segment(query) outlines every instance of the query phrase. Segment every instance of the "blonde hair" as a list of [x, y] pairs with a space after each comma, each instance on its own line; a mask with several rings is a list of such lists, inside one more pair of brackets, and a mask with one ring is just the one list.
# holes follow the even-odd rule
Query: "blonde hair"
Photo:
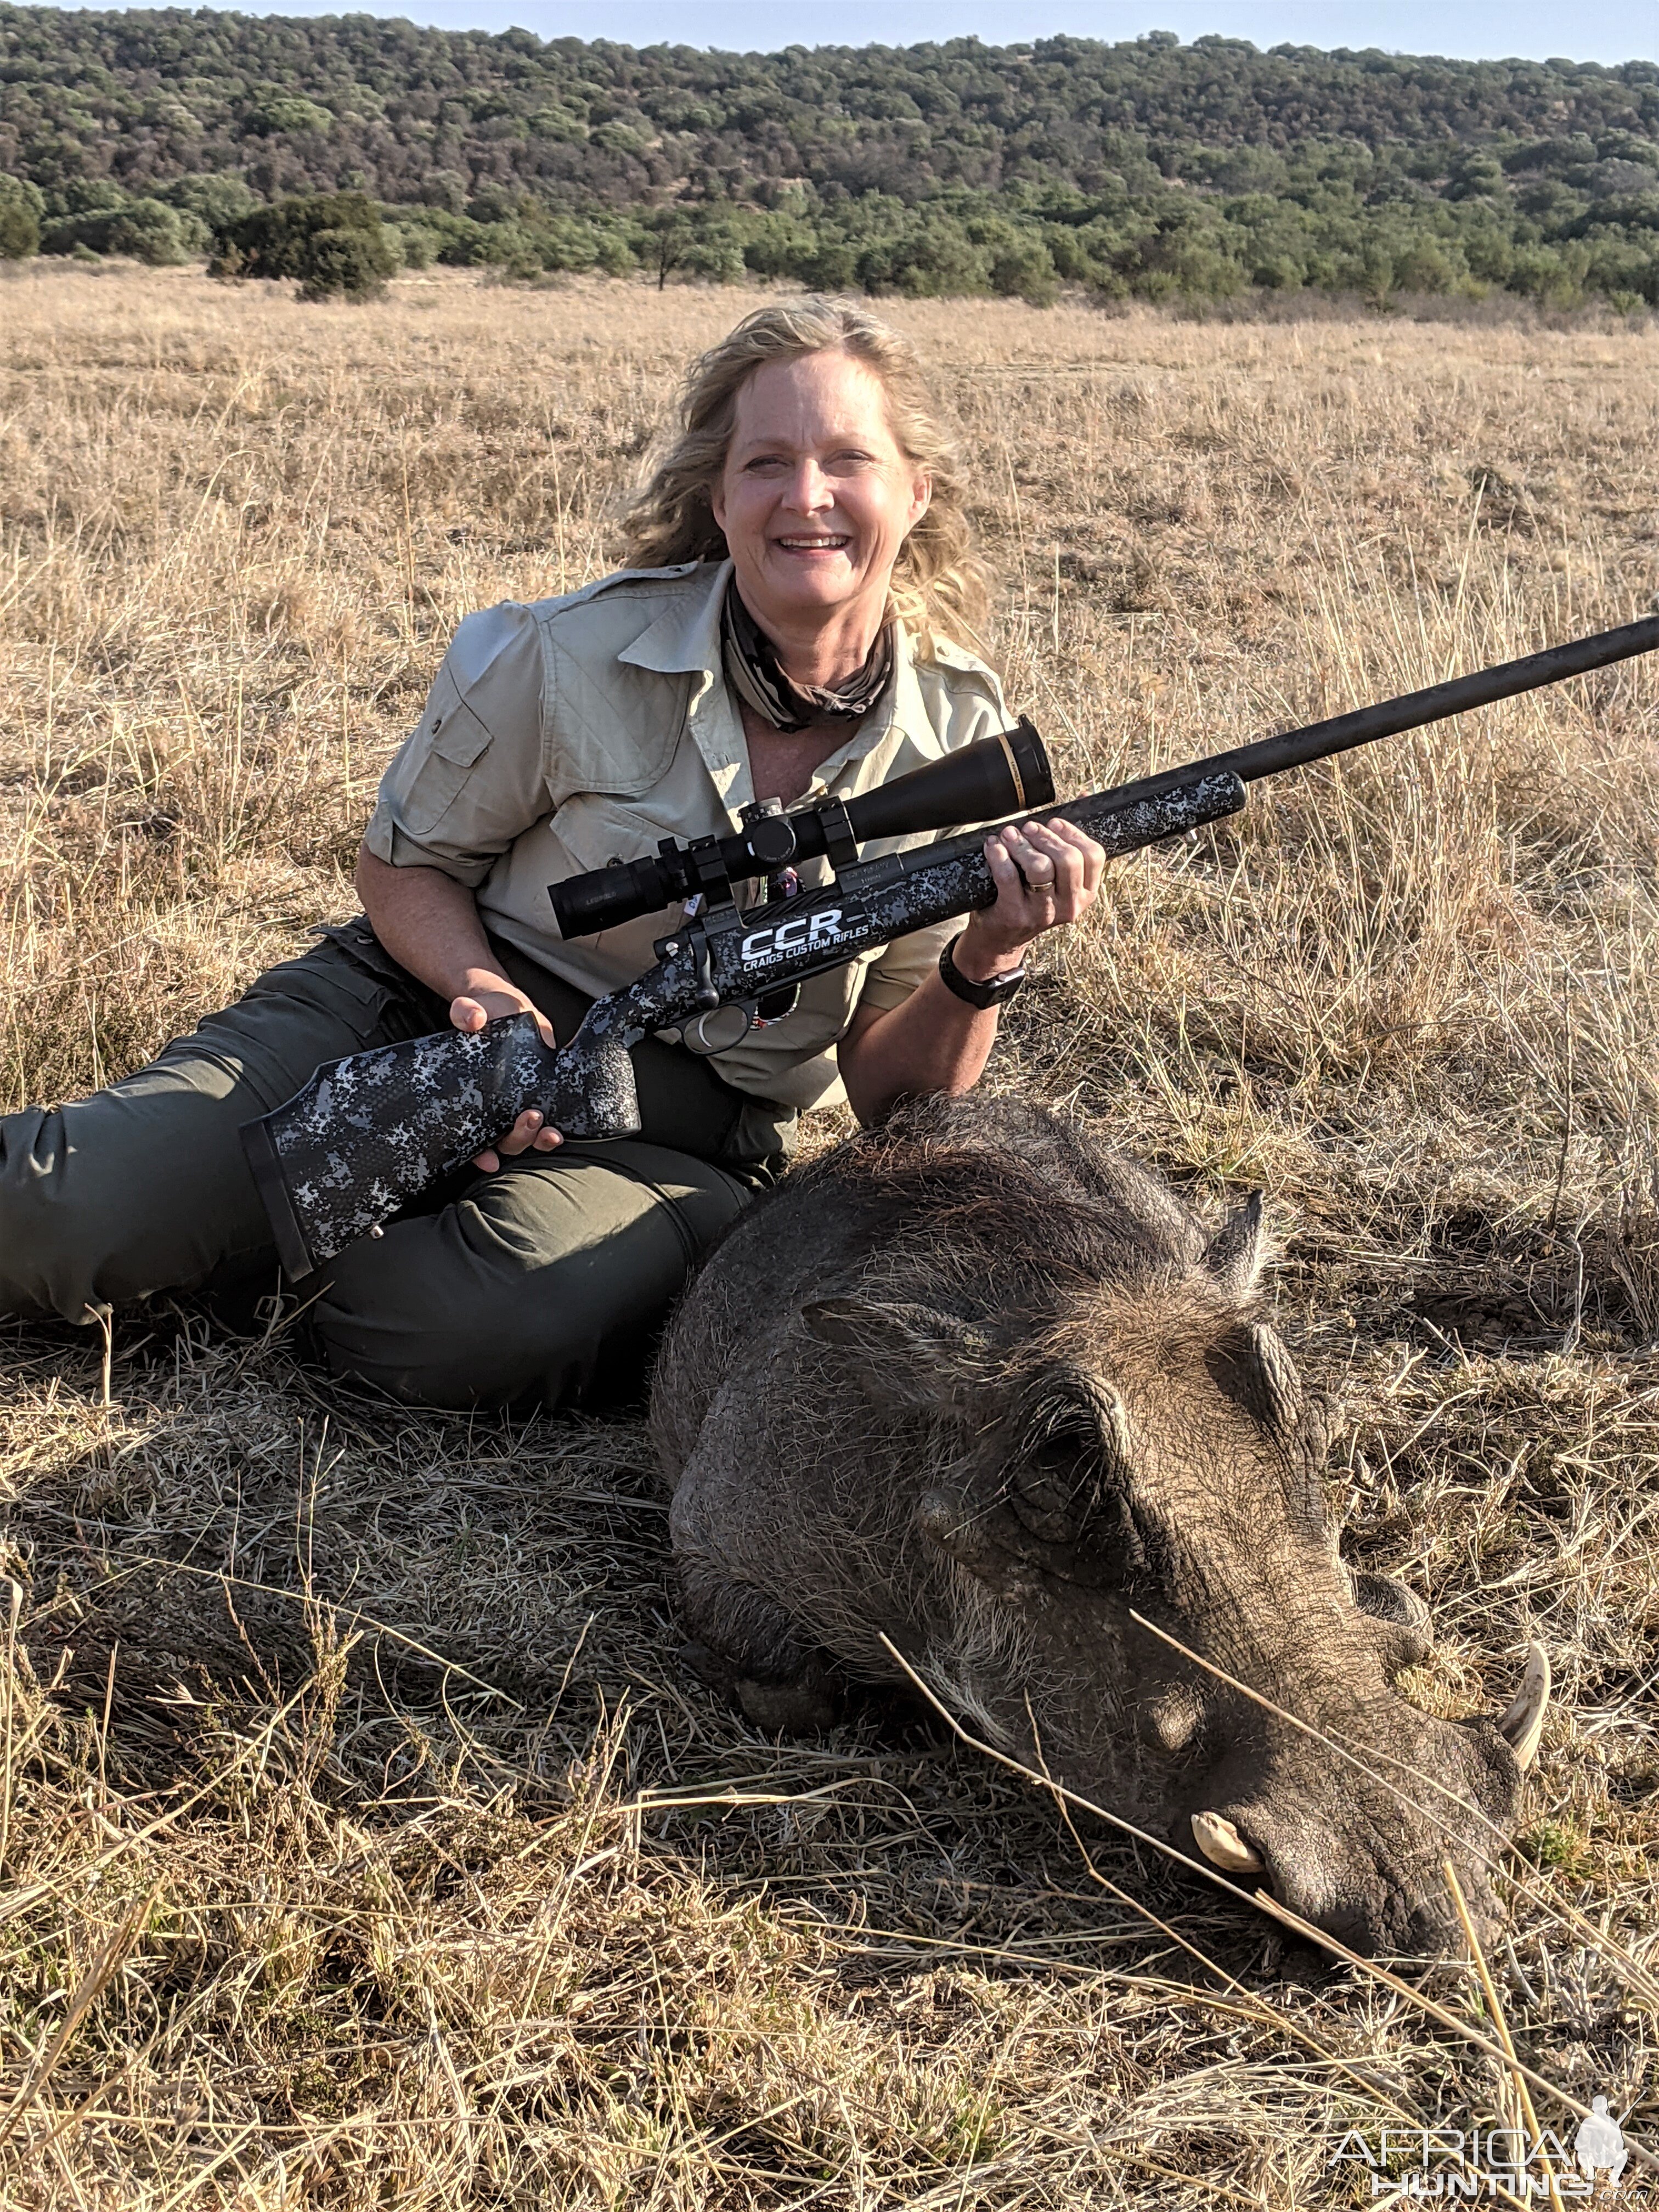
[[765, 363], [838, 349], [866, 366], [883, 384], [892, 431], [905, 457], [932, 479], [931, 505], [903, 543], [890, 586], [893, 611], [927, 652], [938, 634], [980, 652], [988, 617], [988, 581], [964, 503], [957, 450], [913, 347], [902, 335], [858, 304], [815, 295], [767, 305], [750, 314], [693, 363], [681, 387], [673, 419], [659, 442], [651, 472], [623, 517], [626, 565], [646, 568], [727, 557], [726, 540], [713, 514], [709, 496], [723, 470], [734, 426], [737, 395], [753, 372]]

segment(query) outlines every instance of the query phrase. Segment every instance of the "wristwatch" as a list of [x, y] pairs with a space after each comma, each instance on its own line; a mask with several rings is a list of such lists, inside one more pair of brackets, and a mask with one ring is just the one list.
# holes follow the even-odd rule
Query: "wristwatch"
[[960, 940], [961, 932], [941, 949], [938, 970], [947, 988], [961, 1000], [981, 1012], [997, 1007], [1017, 993], [1024, 981], [1026, 973], [1024, 964], [980, 982], [962, 975], [952, 957], [954, 945]]

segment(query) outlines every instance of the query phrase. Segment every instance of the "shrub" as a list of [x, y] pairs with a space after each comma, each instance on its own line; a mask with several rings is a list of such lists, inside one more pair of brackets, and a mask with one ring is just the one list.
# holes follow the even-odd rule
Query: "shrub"
[[334, 297], [364, 299], [380, 297], [399, 263], [393, 239], [389, 238], [374, 204], [360, 191], [292, 198], [263, 207], [215, 232], [209, 274], [225, 278], [297, 279], [302, 299], [315, 301]]
[[858, 253], [851, 240], [832, 236], [823, 240], [801, 267], [787, 273], [796, 274], [814, 290], [827, 292], [846, 291], [857, 281]]
[[42, 240], [42, 250], [50, 254], [84, 256], [118, 255], [130, 257], [153, 267], [183, 264], [206, 247], [210, 234], [206, 225], [188, 211], [171, 207], [151, 197], [76, 214], [50, 226]]
[[471, 190], [468, 179], [459, 172], [449, 168], [440, 167], [429, 171], [422, 177], [417, 188], [420, 201], [430, 209], [455, 216], [462, 216]]
[[313, 232], [307, 239], [301, 254], [300, 300], [318, 301], [337, 297], [357, 301], [383, 297], [387, 276], [394, 273], [398, 264], [383, 229], [378, 224], [372, 229], [362, 227], [329, 228]]
[[45, 206], [44, 197], [36, 186], [7, 173], [0, 173], [0, 258], [21, 260], [37, 252], [40, 241], [40, 220]]
[[208, 236], [249, 216], [261, 203], [240, 177], [232, 173], [186, 174], [157, 188], [155, 197], [167, 205], [191, 215], [203, 225]]
[[509, 220], [480, 225], [472, 252], [473, 261], [497, 270], [503, 279], [517, 282], [531, 282], [545, 273], [547, 264], [537, 238], [520, 223]]
[[126, 205], [128, 196], [121, 186], [104, 178], [76, 177], [67, 179], [46, 203], [46, 213], [54, 219], [117, 210]]
[[465, 212], [476, 222], [486, 226], [514, 221], [523, 210], [526, 197], [522, 190], [489, 182], [479, 185], [468, 204]]
[[434, 229], [424, 224], [400, 222], [388, 228], [389, 234], [395, 235], [405, 267], [421, 270], [430, 267], [437, 258], [444, 240]]
[[860, 259], [858, 273], [866, 289], [873, 293], [896, 291], [915, 297], [981, 294], [989, 288], [989, 258], [948, 215], [924, 220], [894, 240], [867, 249]]
[[263, 94], [244, 110], [242, 128], [252, 136], [278, 137], [330, 131], [336, 120], [332, 112], [302, 95], [285, 91], [280, 87], [270, 86], [260, 88]]
[[1022, 240], [1004, 248], [992, 262], [990, 271], [991, 289], [1001, 296], [1018, 296], [1034, 307], [1050, 307], [1058, 296], [1059, 284], [1054, 263], [1047, 246], [1038, 239]]

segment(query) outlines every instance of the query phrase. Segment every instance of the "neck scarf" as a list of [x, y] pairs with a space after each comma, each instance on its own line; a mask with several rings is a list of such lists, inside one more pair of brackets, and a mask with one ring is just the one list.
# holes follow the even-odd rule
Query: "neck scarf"
[[728, 586], [722, 610], [723, 662], [728, 681], [741, 697], [775, 730], [796, 732], [818, 721], [862, 716], [878, 702], [887, 689], [894, 668], [893, 625], [884, 625], [862, 666], [851, 678], [834, 688], [797, 685], [782, 670], [771, 643], [760, 630], [739, 596], [734, 580]]

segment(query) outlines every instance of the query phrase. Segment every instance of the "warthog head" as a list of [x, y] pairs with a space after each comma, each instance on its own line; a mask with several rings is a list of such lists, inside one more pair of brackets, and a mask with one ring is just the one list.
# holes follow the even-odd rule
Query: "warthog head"
[[1259, 1198], [1209, 1237], [1161, 1182], [1085, 1148], [1072, 1154], [1096, 1188], [1056, 1189], [1008, 1158], [941, 1181], [929, 1253], [896, 1189], [887, 1237], [853, 1293], [805, 1304], [800, 1318], [821, 1352], [910, 1438], [914, 1609], [932, 1624], [915, 1648], [948, 1703], [997, 1742], [1096, 1802], [1236, 1876], [1262, 1879], [1285, 1906], [1360, 1951], [1417, 1954], [1442, 1948], [1455, 1927], [1441, 1860], [1453, 1860], [1478, 1919], [1492, 1911], [1485, 1867], [1506, 1839], [1543, 1721], [1548, 1668], [1535, 1650], [1514, 1705], [1499, 1719], [1431, 1718], [1398, 1692], [1395, 1678], [1427, 1652], [1426, 1608], [1400, 1583], [1344, 1568], [1323, 1507], [1326, 1421], [1255, 1301], [1265, 1248]]

